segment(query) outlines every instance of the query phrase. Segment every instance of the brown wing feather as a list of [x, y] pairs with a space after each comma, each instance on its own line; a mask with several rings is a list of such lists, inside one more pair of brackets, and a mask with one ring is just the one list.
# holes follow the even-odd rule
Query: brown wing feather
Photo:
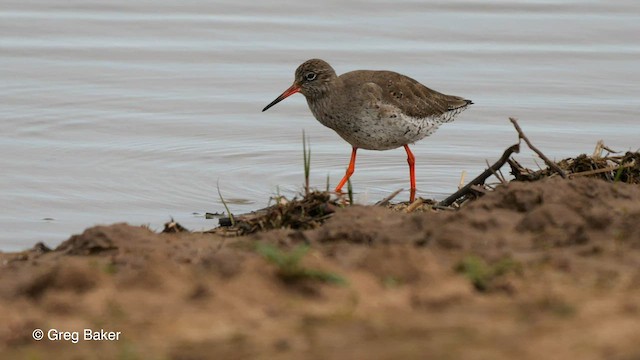
[[366, 83], [374, 83], [380, 87], [383, 102], [396, 106], [406, 115], [417, 118], [424, 118], [432, 116], [439, 116], [451, 111], [463, 108], [472, 102], [457, 96], [446, 95], [431, 89], [411, 78], [391, 71], [379, 71], [359, 70], [343, 74], [339, 77], [349, 86], [360, 86]]

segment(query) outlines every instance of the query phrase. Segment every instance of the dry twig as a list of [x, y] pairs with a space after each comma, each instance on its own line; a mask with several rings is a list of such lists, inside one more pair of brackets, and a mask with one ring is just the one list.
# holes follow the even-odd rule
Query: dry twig
[[[492, 171], [492, 172], [495, 177], [504, 185], [505, 185], [508, 183], [504, 177], [499, 171], [499, 169]], [[486, 164], [489, 169], [491, 169], [491, 167], [487, 160], [485, 160]]]
[[401, 192], [404, 190], [402, 188], [395, 191], [388, 196], [383, 199], [379, 201], [374, 205], [378, 206], [385, 206], [396, 196]]
[[518, 144], [514, 144], [505, 150], [505, 151], [499, 160], [473, 180], [466, 185], [462, 188], [439, 203], [438, 206], [449, 206], [461, 197], [466, 195], [470, 193], [473, 186], [475, 185], [484, 184], [487, 178], [491, 176], [496, 171], [503, 166], [514, 152], [518, 153], [520, 148]]
[[461, 174], [460, 180], [458, 185], [458, 189], [461, 189], [464, 185], [464, 180], [466, 176], [466, 172], [464, 169]]
[[547, 158], [543, 153], [534, 146], [524, 134], [517, 122], [517, 119], [510, 117], [509, 119], [514, 126], [519, 135], [519, 138], [525, 141], [529, 148], [537, 154], [548, 166], [559, 174], [562, 178], [566, 178], [567, 176], [563, 170], [555, 163]]
[[577, 173], [573, 173], [569, 175], [571, 177], [588, 176], [601, 173], [605, 173], [619, 170], [632, 167], [631, 165], [622, 165], [618, 166], [614, 166], [610, 167], [591, 170]]

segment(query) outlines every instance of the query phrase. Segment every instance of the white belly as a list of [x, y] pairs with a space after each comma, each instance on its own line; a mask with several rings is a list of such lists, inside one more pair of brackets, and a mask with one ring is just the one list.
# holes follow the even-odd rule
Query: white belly
[[432, 118], [418, 119], [402, 115], [394, 117], [384, 117], [378, 118], [364, 117], [358, 120], [354, 126], [339, 127], [334, 129], [339, 135], [353, 146], [359, 148], [373, 150], [386, 150], [395, 148], [418, 141], [435, 132], [440, 124]]
[[[403, 113], [395, 106], [388, 104], [375, 103], [362, 107], [355, 113], [344, 112], [340, 115], [335, 111], [323, 111], [323, 106], [313, 106], [321, 103], [309, 103], [311, 110], [318, 121], [337, 132], [340, 136], [354, 147], [372, 150], [386, 150], [395, 148], [418, 141], [434, 133], [442, 123], [452, 121], [460, 111], [453, 111], [437, 116], [432, 116], [424, 118], [417, 118], [408, 116]], [[324, 109], [332, 109], [329, 105]]]

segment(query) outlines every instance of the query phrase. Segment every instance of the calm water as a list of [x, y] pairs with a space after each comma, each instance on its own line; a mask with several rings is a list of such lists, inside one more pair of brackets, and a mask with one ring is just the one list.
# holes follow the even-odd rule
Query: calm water
[[[473, 99], [476, 104], [453, 123], [444, 125], [435, 135], [416, 144], [418, 195], [441, 198], [455, 190], [462, 169], [474, 176], [517, 139], [507, 116], [519, 117], [521, 125], [535, 144], [551, 157], [560, 158], [591, 151], [599, 138], [620, 151], [640, 148], [640, 41], [640, 3], [636, 1], [473, 1], [403, 1], [315, 2], [315, 7], [298, 1], [267, 1], [243, 5], [236, 1], [106, 1], [2, 0], [0, 12], [0, 250], [19, 250], [41, 240], [52, 246], [89, 226], [124, 221], [159, 229], [171, 216], [191, 229], [206, 229], [216, 225], [199, 214], [223, 210], [217, 196], [216, 181], [235, 213], [266, 206], [270, 196], [279, 192], [291, 196], [302, 188], [301, 131], [305, 129], [312, 143], [312, 184], [323, 189], [328, 174], [334, 187], [347, 165], [351, 147], [314, 120], [301, 95], [293, 96], [265, 113], [259, 111], [291, 84], [296, 66], [307, 58], [320, 57], [330, 62], [339, 73], [357, 69], [388, 69], [407, 74], [437, 90]], [[353, 181], [360, 202], [373, 202], [402, 187], [408, 189], [408, 172], [403, 149], [381, 152], [361, 151]], [[532, 166], [534, 155], [525, 151], [519, 157]]]

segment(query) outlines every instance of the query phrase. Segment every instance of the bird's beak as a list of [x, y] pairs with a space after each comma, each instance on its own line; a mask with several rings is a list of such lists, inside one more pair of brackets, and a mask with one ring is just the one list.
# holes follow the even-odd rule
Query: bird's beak
[[275, 105], [289, 96], [294, 94], [300, 91], [300, 86], [294, 83], [293, 85], [286, 90], [279, 96], [273, 101], [265, 107], [262, 111], [263, 112], [267, 110], [271, 107]]

